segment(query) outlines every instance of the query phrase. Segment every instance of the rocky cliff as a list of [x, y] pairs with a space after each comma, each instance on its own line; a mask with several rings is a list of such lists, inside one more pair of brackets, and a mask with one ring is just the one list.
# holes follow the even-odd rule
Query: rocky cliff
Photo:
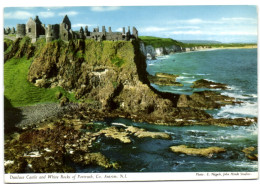
[[116, 112], [123, 116], [132, 118], [136, 117], [149, 122], [162, 121], [162, 123], [168, 121], [175, 122], [175, 117], [191, 119], [204, 119], [210, 116], [203, 111], [195, 110], [187, 110], [187, 108], [177, 108], [176, 106], [179, 96], [173, 94], [160, 92], [151, 87], [147, 77], [145, 56], [140, 52], [139, 42], [128, 42], [122, 41], [116, 42], [108, 41], [98, 42], [90, 40], [78, 40], [72, 41], [67, 44], [63, 42], [59, 41], [52, 42], [45, 45], [34, 59], [29, 70], [28, 76], [28, 80], [37, 86], [42, 87], [50, 87], [60, 86], [69, 91], [75, 93], [77, 98], [83, 103], [90, 105], [94, 108], [113, 113]]
[[140, 46], [141, 50], [143, 54], [148, 58], [146, 59], [156, 59], [157, 56], [160, 56], [172, 54], [178, 52], [186, 52], [200, 50], [207, 49], [210, 47], [208, 46], [189, 47], [183, 47], [178, 45], [174, 45], [159, 47], [155, 47], [151, 45], [146, 45], [142, 42], [141, 41]]
[[[6, 59], [14, 57], [23, 57], [32, 58], [32, 62], [28, 72], [27, 80], [39, 88], [51, 88], [59, 86], [71, 93], [75, 94], [76, 98], [80, 101], [81, 107], [84, 107], [86, 112], [85, 116], [93, 116], [87, 112], [98, 114], [103, 117], [121, 117], [130, 118], [137, 121], [144, 121], [158, 124], [179, 125], [202, 124], [210, 124], [215, 122], [210, 115], [203, 110], [209, 106], [197, 102], [199, 98], [187, 97], [180, 98], [180, 95], [158, 91], [151, 86], [148, 77], [146, 69], [146, 59], [141, 50], [145, 47], [138, 41], [129, 42], [125, 41], [106, 41], [98, 42], [91, 40], [73, 40], [67, 43], [58, 40], [48, 43], [42, 42], [31, 45], [30, 40], [23, 39], [19, 39], [13, 43], [12, 49], [6, 55]], [[176, 51], [176, 47], [169, 47], [170, 49], [164, 49], [166, 53], [172, 51]], [[68, 103], [68, 100], [61, 99], [62, 103]], [[223, 120], [222, 123], [224, 123], [229, 120]], [[214, 106], [219, 107], [212, 102]]]

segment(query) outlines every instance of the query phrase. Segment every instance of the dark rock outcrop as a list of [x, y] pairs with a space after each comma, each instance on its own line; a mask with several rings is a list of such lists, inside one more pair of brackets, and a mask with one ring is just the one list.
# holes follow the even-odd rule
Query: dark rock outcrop
[[216, 89], [220, 89], [224, 90], [228, 89], [228, 88], [226, 84], [218, 83], [212, 81], [204, 80], [206, 79], [201, 79], [196, 81], [195, 81], [191, 87], [194, 88], [203, 88]]
[[25, 56], [28, 59], [34, 56], [35, 50], [35, 46], [32, 44], [31, 43], [29, 38], [27, 37], [22, 38], [24, 39], [19, 38], [14, 41], [11, 45], [9, 43], [9, 46], [7, 45], [10, 49], [9, 52], [5, 53], [4, 58], [4, 62], [5, 62], [9, 59], [14, 58], [12, 57], [21, 58]]
[[[40, 39], [32, 45], [29, 38], [25, 37], [22, 39], [18, 39], [9, 47], [12, 47], [9, 52], [4, 55], [8, 58], [17, 57], [27, 57], [34, 58], [28, 73], [28, 80], [36, 86], [48, 88], [59, 86], [70, 92], [73, 92], [84, 108], [94, 113], [99, 117], [121, 117], [130, 118], [136, 121], [143, 121], [151, 123], [169, 125], [186, 125], [193, 122], [205, 123], [209, 119], [211, 123], [213, 117], [204, 111], [206, 109], [214, 109], [229, 104], [241, 103], [229, 97], [211, 91], [197, 92], [191, 95], [181, 95], [158, 91], [150, 85], [149, 76], [146, 70], [146, 59], [140, 49], [140, 43], [136, 41], [129, 42], [125, 41], [117, 41], [119, 42], [107, 41], [98, 42], [91, 40], [72, 40], [68, 43], [58, 40], [48, 43], [42, 43]], [[163, 80], [167, 82], [175, 80], [177, 76], [159, 73], [156, 76], [158, 80]], [[68, 99], [59, 96], [61, 106], [69, 104]], [[242, 120], [240, 124], [244, 124]]]
[[178, 82], [176, 82], [176, 77], [177, 79], [178, 75], [162, 73], [156, 73], [155, 76], [151, 75], [148, 75], [148, 78], [150, 82], [156, 84], [156, 85], [169, 86], [182, 86], [184, 85]]
[[180, 95], [177, 105], [177, 107], [188, 107], [196, 109], [205, 109], [203, 110], [212, 109], [217, 109], [223, 106], [228, 105], [233, 105], [241, 102], [238, 101], [237, 102], [235, 98], [226, 96], [214, 91], [203, 91], [201, 92], [195, 92], [191, 95]]
[[46, 121], [45, 122], [30, 128], [24, 130], [19, 133], [15, 133], [8, 135], [5, 139], [5, 173], [17, 173], [32, 172], [36, 173], [67, 172], [75, 172], [75, 168], [69, 164], [71, 161], [85, 166], [90, 165], [97, 165], [106, 168], [117, 168], [120, 166], [116, 163], [112, 163], [103, 155], [101, 153], [92, 151], [93, 144], [99, 135], [94, 133], [84, 131], [90, 124], [88, 120], [81, 120], [75, 119], [71, 116], [63, 117], [63, 120], [58, 119], [54, 119]]
[[[145, 58], [141, 53], [138, 42], [123, 42], [125, 41], [113, 42], [109, 41], [97, 42], [90, 40], [76, 40], [70, 41], [68, 45], [62, 42], [57, 41], [46, 44], [35, 58], [30, 68], [28, 75], [28, 80], [37, 86], [42, 87], [51, 87], [60, 86], [67, 90], [75, 93], [77, 98], [86, 103], [95, 103], [97, 108], [103, 111], [115, 111], [121, 114], [131, 114], [131, 117], [138, 116], [150, 122], [163, 121], [175, 122], [176, 116], [181, 116], [185, 113], [185, 118], [200, 119], [204, 119], [210, 117], [207, 113], [198, 110], [182, 108], [175, 108], [179, 95], [168, 93], [159, 92], [151, 87], [147, 75]], [[164, 75], [163, 78], [171, 79]]]

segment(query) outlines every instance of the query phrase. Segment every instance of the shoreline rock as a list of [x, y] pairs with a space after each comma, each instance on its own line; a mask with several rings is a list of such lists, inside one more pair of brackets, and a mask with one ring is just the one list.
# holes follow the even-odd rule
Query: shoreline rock
[[66, 114], [62, 117], [60, 117], [49, 119], [32, 127], [28, 126], [18, 132], [14, 132], [13, 134], [7, 134], [5, 138], [5, 172], [8, 173], [35, 172], [33, 173], [70, 172], [75, 172], [75, 168], [68, 164], [68, 160], [75, 163], [86, 166], [89, 165], [97, 165], [106, 168], [112, 168], [117, 169], [121, 166], [116, 162], [111, 163], [102, 153], [98, 152], [99, 148], [95, 146], [97, 138], [102, 135], [120, 140], [123, 143], [131, 143], [130, 135], [140, 138], [149, 137], [163, 139], [169, 139], [171, 135], [161, 132], [150, 132], [140, 128], [127, 126], [119, 128], [113, 126], [104, 128], [104, 127], [93, 129], [93, 123], [91, 123], [89, 118], [85, 118], [72, 112], [72, 115]]
[[221, 93], [213, 91], [202, 91], [200, 92], [195, 92], [191, 95], [183, 95], [185, 94], [180, 95], [180, 96], [177, 103], [177, 107], [188, 107], [196, 109], [207, 110], [218, 109], [223, 106], [228, 105], [233, 105], [243, 103], [241, 102], [236, 100], [235, 98], [223, 95]]
[[211, 81], [205, 80], [206, 79], [202, 79], [195, 81], [191, 87], [192, 88], [203, 88], [216, 89], [220, 89], [224, 90], [229, 89], [226, 84], [219, 83]]
[[147, 137], [155, 139], [171, 139], [171, 137], [169, 134], [162, 132], [153, 132], [147, 131], [144, 129], [132, 126], [125, 126], [121, 128], [118, 128], [114, 126], [110, 126], [110, 127], [103, 129], [96, 133], [95, 135], [99, 135], [104, 134], [105, 137], [107, 137], [119, 140], [120, 141], [123, 143], [130, 143], [132, 142], [129, 136], [132, 135], [138, 138], [147, 138]]
[[148, 137], [156, 139], [171, 139], [171, 136], [169, 134], [162, 132], [153, 132], [147, 131], [141, 128], [139, 128], [132, 126], [127, 126], [129, 127], [125, 130], [129, 132], [135, 136], [139, 138], [143, 138]]
[[227, 151], [223, 148], [217, 147], [199, 148], [189, 148], [185, 145], [181, 145], [177, 146], [172, 146], [170, 147], [171, 151], [172, 151], [176, 153], [183, 153], [189, 155], [195, 155], [204, 156], [210, 158], [212, 157], [214, 153], [221, 153]]
[[177, 79], [178, 75], [163, 73], [156, 73], [155, 76], [151, 75], [148, 75], [148, 80], [149, 78], [150, 83], [153, 83], [157, 85], [168, 86], [182, 86], [184, 85], [178, 82], [176, 82], [176, 77]]
[[257, 161], [258, 160], [258, 156], [257, 149], [254, 147], [247, 147], [249, 148], [245, 148], [241, 151], [244, 152], [246, 157], [251, 160]]
[[132, 142], [130, 138], [128, 136], [129, 134], [127, 132], [119, 130], [119, 129], [113, 126], [109, 127], [98, 132], [98, 134], [104, 134], [104, 136], [114, 138], [112, 139], [117, 139], [121, 141], [123, 143], [130, 143]]

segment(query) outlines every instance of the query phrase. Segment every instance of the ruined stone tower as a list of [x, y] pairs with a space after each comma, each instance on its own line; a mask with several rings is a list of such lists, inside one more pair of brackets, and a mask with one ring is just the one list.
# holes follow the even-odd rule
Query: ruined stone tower
[[15, 34], [16, 32], [15, 28], [13, 26], [11, 29], [11, 34]]
[[136, 40], [138, 37], [138, 32], [136, 28], [134, 27], [133, 26], [132, 31], [133, 36]]
[[60, 28], [58, 24], [51, 25], [49, 24], [46, 29], [46, 42], [50, 42], [54, 40], [59, 39], [59, 28]]
[[17, 24], [17, 29], [16, 38], [21, 38], [25, 36], [26, 34], [26, 25], [24, 24]]
[[39, 38], [40, 35], [45, 35], [45, 30], [44, 25], [42, 25], [41, 21], [40, 21], [38, 16], [36, 16], [34, 20], [31, 18], [30, 17], [26, 25], [26, 35], [30, 37], [31, 38], [33, 43], [36, 42], [37, 38]]
[[82, 27], [81, 26], [79, 33], [79, 37], [80, 39], [84, 39], [85, 37], [84, 31]]
[[60, 38], [63, 40], [68, 41], [73, 38], [71, 32], [70, 33], [71, 27], [71, 23], [67, 15], [66, 14], [61, 24], [60, 25]]

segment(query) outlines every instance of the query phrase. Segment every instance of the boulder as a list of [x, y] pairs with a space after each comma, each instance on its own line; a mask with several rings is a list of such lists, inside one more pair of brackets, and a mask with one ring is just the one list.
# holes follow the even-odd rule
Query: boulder
[[156, 85], [167, 86], [182, 86], [184, 85], [178, 82], [176, 82], [176, 77], [177, 79], [178, 75], [163, 73], [156, 73], [155, 76], [151, 75], [148, 75], [148, 78], [150, 82], [156, 84]]
[[191, 95], [183, 95], [185, 94], [180, 95], [180, 96], [177, 103], [177, 107], [188, 107], [196, 109], [200, 109], [204, 110], [211, 109], [217, 109], [223, 106], [228, 105], [233, 105], [238, 103], [242, 103], [240, 101], [236, 101], [236, 99], [232, 97], [226, 96], [214, 91], [203, 91], [199, 92], [195, 92]]
[[257, 149], [254, 147], [247, 147], [249, 148], [245, 148], [241, 151], [244, 152], [246, 156], [248, 159], [257, 161], [258, 159]]
[[131, 143], [131, 139], [128, 137], [128, 133], [124, 131], [120, 131], [117, 127], [112, 126], [107, 128], [106, 128], [100, 131], [101, 134], [103, 134], [107, 137], [111, 137], [111, 138], [120, 140], [123, 143]]
[[195, 81], [191, 87], [194, 88], [203, 88], [216, 89], [220, 89], [224, 90], [228, 89], [228, 88], [226, 84], [218, 83], [212, 81], [204, 80], [206, 79], [201, 79], [196, 81]]
[[96, 165], [106, 168], [111, 168], [113, 166], [105, 156], [99, 152], [95, 153], [86, 153], [83, 158], [83, 164], [86, 165]]
[[171, 151], [175, 152], [176, 153], [183, 153], [189, 155], [197, 155], [202, 156], [209, 157], [209, 158], [213, 156], [214, 153], [219, 153], [227, 151], [223, 148], [217, 147], [199, 148], [189, 148], [185, 145], [180, 145], [178, 146], [172, 146], [170, 147]]
[[139, 138], [143, 138], [147, 137], [159, 139], [171, 139], [171, 136], [169, 134], [162, 132], [152, 132], [146, 131], [143, 129], [131, 126], [130, 126], [125, 130], [129, 132], [130, 132], [135, 136]]

